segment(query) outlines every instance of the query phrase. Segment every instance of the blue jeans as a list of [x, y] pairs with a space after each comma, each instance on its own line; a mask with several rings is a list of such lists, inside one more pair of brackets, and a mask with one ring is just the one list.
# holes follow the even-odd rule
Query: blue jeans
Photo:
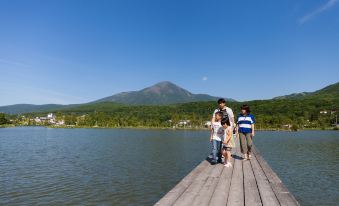
[[212, 159], [213, 157], [212, 161], [216, 162], [221, 161], [221, 150], [222, 142], [220, 141], [214, 140], [213, 138], [212, 143], [212, 157], [213, 155]]

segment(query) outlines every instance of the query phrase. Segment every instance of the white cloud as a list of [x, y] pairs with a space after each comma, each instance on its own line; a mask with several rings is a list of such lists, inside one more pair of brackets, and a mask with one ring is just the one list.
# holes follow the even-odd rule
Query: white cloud
[[207, 81], [208, 79], [209, 78], [205, 76], [201, 79], [204, 81]]
[[312, 19], [319, 14], [331, 8], [339, 2], [339, 0], [328, 0], [326, 3], [319, 7], [315, 10], [307, 14], [301, 18], [299, 19], [299, 23], [302, 24], [303, 24]]

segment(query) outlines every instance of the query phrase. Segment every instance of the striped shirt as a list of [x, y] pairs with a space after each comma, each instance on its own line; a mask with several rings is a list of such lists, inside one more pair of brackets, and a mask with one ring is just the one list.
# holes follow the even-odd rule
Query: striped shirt
[[251, 133], [252, 131], [252, 124], [255, 124], [255, 119], [253, 115], [251, 114], [244, 115], [239, 113], [237, 121], [238, 127], [239, 127], [238, 132], [243, 133]]

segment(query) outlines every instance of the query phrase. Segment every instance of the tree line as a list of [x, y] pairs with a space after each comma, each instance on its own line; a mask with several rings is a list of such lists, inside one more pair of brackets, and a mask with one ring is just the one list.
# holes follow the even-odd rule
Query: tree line
[[[89, 104], [52, 111], [47, 111], [56, 113], [57, 118], [63, 119], [66, 125], [75, 125], [81, 127], [91, 127], [95, 126], [102, 127], [172, 127], [177, 125], [182, 120], [190, 120], [190, 126], [195, 127], [204, 127], [206, 121], [210, 120], [212, 113], [217, 106], [216, 102], [197, 102], [169, 105], [150, 106], [142, 105], [125, 105], [109, 102], [100, 102], [102, 103]], [[262, 129], [273, 129], [280, 128], [285, 125], [292, 125], [295, 129], [302, 128], [324, 128], [331, 127], [335, 120], [336, 110], [338, 103], [337, 99], [327, 99], [325, 98], [319, 99], [306, 98], [301, 100], [290, 99], [274, 100], [258, 100], [246, 102], [227, 102], [227, 106], [231, 107], [237, 116], [242, 104], [249, 104], [254, 115], [255, 115], [257, 128]], [[48, 112], [43, 113], [29, 113], [24, 116], [31, 117], [46, 115]], [[321, 114], [320, 110], [327, 110], [328, 114]]]

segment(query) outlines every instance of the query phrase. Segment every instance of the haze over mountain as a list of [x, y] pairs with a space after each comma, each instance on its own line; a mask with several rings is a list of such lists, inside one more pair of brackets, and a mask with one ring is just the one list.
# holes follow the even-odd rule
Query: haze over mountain
[[15, 105], [2, 106], [0, 107], [0, 111], [1, 113], [12, 114], [19, 114], [24, 113], [46, 111], [52, 109], [57, 109], [65, 107], [65, 105], [55, 104], [33, 105], [35, 104], [13, 104]]
[[[219, 98], [205, 94], [194, 94], [186, 90], [171, 82], [167, 81], [164, 81], [138, 91], [123, 92], [110, 96], [91, 102], [83, 104], [73, 104], [69, 105], [51, 104], [38, 105], [28, 104], [19, 104], [4, 106], [0, 106], [0, 112], [11, 114], [16, 114], [32, 112], [39, 112], [58, 109], [65, 108], [65, 107], [70, 108], [75, 106], [91, 104], [101, 102], [113, 102], [132, 105], [162, 105], [180, 103], [194, 102], [209, 101], [214, 101]], [[230, 98], [226, 98], [227, 101], [236, 101]]]
[[[194, 94], [186, 90], [171, 82], [167, 81], [164, 81], [138, 91], [123, 92], [107, 97], [98, 100], [93, 102], [114, 102], [126, 104], [139, 105], [161, 105], [170, 104], [191, 102], [204, 101], [212, 101], [218, 99], [218, 97], [211, 96], [206, 94]], [[225, 100], [232, 101], [236, 101], [229, 98]]]

